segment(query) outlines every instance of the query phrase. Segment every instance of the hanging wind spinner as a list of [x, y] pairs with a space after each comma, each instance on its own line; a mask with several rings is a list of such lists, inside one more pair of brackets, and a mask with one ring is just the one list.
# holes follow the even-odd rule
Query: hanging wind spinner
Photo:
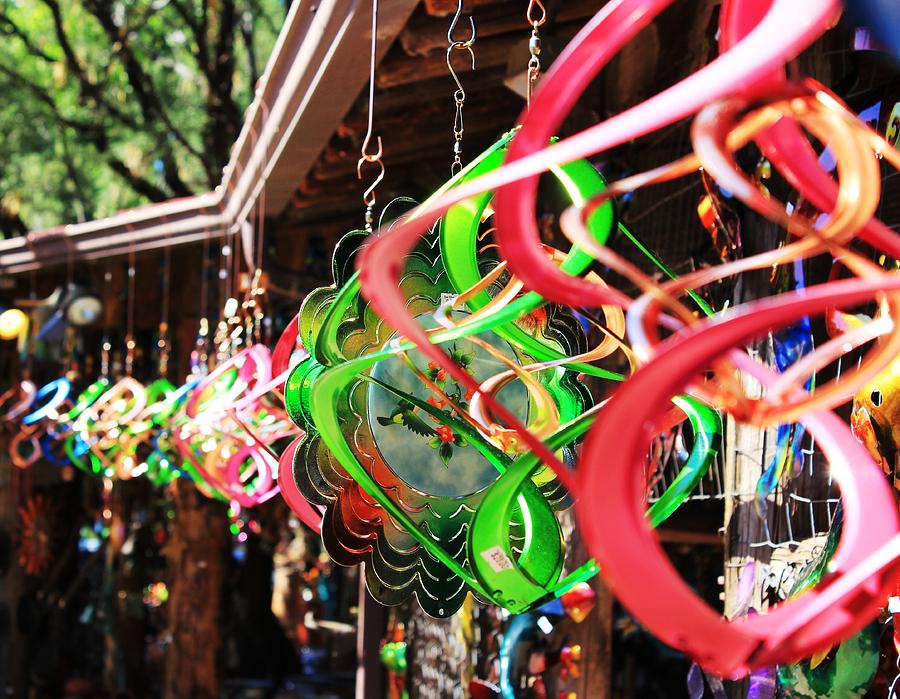
[[[299, 491], [313, 504], [326, 507], [321, 533], [330, 556], [346, 566], [365, 561], [368, 587], [381, 603], [398, 604], [414, 594], [427, 613], [446, 617], [458, 609], [469, 589], [516, 612], [551, 594], [563, 570], [564, 546], [554, 511], [569, 502], [554, 475], [522, 449], [510, 432], [490, 419], [474, 394], [402, 342], [361, 297], [353, 259], [368, 235], [354, 230], [339, 242], [333, 259], [334, 285], [314, 290], [303, 303], [298, 321], [301, 339], [313, 354], [294, 370], [285, 388], [286, 408], [307, 434], [295, 453], [292, 474]], [[621, 378], [577, 358], [606, 356], [617, 343], [605, 340], [602, 353], [588, 353], [584, 331], [573, 313], [545, 304], [535, 295], [522, 295], [478, 230], [491, 198], [487, 194], [448, 211], [438, 232], [433, 230], [405, 260], [400, 285], [410, 311], [427, 330], [458, 335], [442, 343], [452, 356], [524, 423], [547, 437], [554, 449], [570, 460], [574, 440], [592, 422], [585, 414], [592, 398], [577, 372], [608, 378]], [[592, 166], [581, 160], [560, 169], [556, 176], [568, 198], [583, 201], [602, 189], [603, 180]], [[444, 186], [439, 193], [501, 165], [510, 133]], [[521, 568], [519, 575], [529, 580], [530, 599], [510, 597], [494, 577]], [[611, 209], [600, 208], [590, 223], [598, 238], [605, 239], [612, 227]], [[489, 522], [473, 540], [472, 522], [487, 498], [493, 502]], [[588, 266], [590, 257], [574, 252], [561, 265], [577, 274]], [[607, 325], [621, 333], [621, 316], [611, 313]], [[537, 361], [546, 362], [547, 368], [525, 371]], [[589, 577], [597, 569], [592, 565], [577, 578]], [[495, 527], [495, 515], [505, 520]]]
[[[590, 428], [598, 413], [579, 374], [619, 381], [625, 377], [597, 366], [595, 362], [620, 350], [631, 360], [624, 342], [624, 316], [619, 308], [601, 307], [602, 320], [590, 318], [604, 339], [588, 350], [581, 317], [546, 302], [507, 274], [481, 224], [489, 213], [490, 192], [450, 208], [441, 221], [404, 260], [399, 285], [408, 311], [480, 385], [470, 392], [393, 332], [360, 295], [354, 257], [368, 237], [364, 231], [351, 232], [338, 243], [333, 262], [335, 285], [314, 290], [303, 303], [298, 320], [299, 336], [313, 354], [295, 369], [285, 387], [286, 408], [307, 435], [296, 447], [288, 474], [309, 503], [326, 509], [321, 529], [326, 548], [335, 560], [348, 566], [365, 560], [369, 591], [383, 604], [397, 604], [414, 594], [427, 614], [446, 616], [458, 609], [468, 591], [518, 614], [566, 593], [598, 571], [593, 560], [563, 577], [565, 546], [556, 511], [569, 502], [555, 475], [521, 444], [514, 432], [495, 420], [482, 397], [491, 395], [566, 461], [572, 460], [574, 442]], [[678, 477], [646, 515], [656, 527], [686, 499], [715, 456], [722, 424], [716, 411], [684, 395], [673, 400], [680, 419], [690, 420], [694, 446]], [[583, 203], [602, 190], [605, 182], [587, 161], [576, 161], [552, 171], [568, 200]], [[440, 189], [433, 198], [501, 166], [511, 131]], [[593, 258], [576, 246], [566, 253], [544, 246], [549, 257], [567, 274], [585, 274], [603, 284], [588, 268]], [[600, 206], [587, 219], [590, 233], [602, 244], [613, 230], [612, 207]], [[662, 262], [620, 226], [651, 262], [670, 275]], [[302, 502], [288, 498], [295, 511]]]

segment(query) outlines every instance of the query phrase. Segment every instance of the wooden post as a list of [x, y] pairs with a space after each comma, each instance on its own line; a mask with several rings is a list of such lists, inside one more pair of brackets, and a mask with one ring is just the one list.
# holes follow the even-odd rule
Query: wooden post
[[373, 598], [366, 587], [364, 565], [362, 562], [359, 573], [359, 591], [357, 641], [357, 666], [356, 699], [379, 699], [385, 696], [385, 671], [380, 662], [380, 647], [386, 628], [387, 610]]
[[5, 450], [0, 450], [0, 534], [9, 539], [3, 544], [8, 544], [9, 548], [5, 572], [0, 568], [0, 642], [0, 691], [10, 699], [23, 699], [26, 695], [26, 649], [24, 641], [18, 631], [17, 610], [22, 589], [23, 576], [21, 568], [17, 565], [14, 544], [18, 519], [15, 489], [11, 487], [11, 465]]
[[[588, 616], [578, 625], [568, 617], [558, 625], [556, 632], [559, 637], [569, 637], [572, 645], [579, 644], [582, 649], [581, 676], [575, 681], [573, 690], [578, 698], [607, 699], [612, 698], [612, 637], [614, 597], [604, 584], [600, 576], [595, 576], [590, 583], [596, 595], [596, 605]], [[566, 539], [569, 543], [569, 553], [567, 557], [567, 569], [572, 570], [586, 562], [590, 557], [582, 542], [577, 529], [574, 525], [574, 514], [570, 509], [562, 519]]]
[[111, 535], [106, 551], [105, 589], [107, 597], [105, 601], [109, 614], [106, 630], [104, 660], [104, 686], [109, 692], [128, 691], [140, 691], [144, 687], [143, 666], [145, 635], [142, 604], [143, 582], [143, 555], [123, 555], [123, 547], [127, 539], [134, 535], [130, 530], [132, 504], [146, 496], [146, 482], [141, 480], [110, 482]]
[[170, 570], [169, 624], [171, 641], [166, 658], [164, 699], [182, 699], [189, 696], [198, 699], [217, 699], [221, 696], [222, 660], [222, 606], [229, 533], [224, 504], [202, 497], [193, 485], [179, 481], [174, 486], [175, 525], [166, 551]]

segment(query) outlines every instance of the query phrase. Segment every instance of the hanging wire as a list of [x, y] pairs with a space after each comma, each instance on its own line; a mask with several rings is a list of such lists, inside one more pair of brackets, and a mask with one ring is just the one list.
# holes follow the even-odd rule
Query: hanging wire
[[[29, 320], [27, 328], [27, 334], [24, 346], [25, 355], [24, 379], [30, 380], [32, 374], [34, 358], [34, 346], [36, 335], [36, 327], [34, 318], [35, 306], [35, 302], [37, 298], [37, 273], [36, 269], [32, 269], [29, 278], [29, 301], [31, 302], [29, 310]], [[34, 256], [37, 259], [31, 240], [25, 235], [25, 242]]]
[[[264, 254], [263, 252], [266, 203], [266, 188], [267, 180], [265, 173], [268, 166], [268, 148], [265, 148], [263, 155], [262, 173], [264, 178], [259, 196], [257, 200], [258, 218], [259, 220], [257, 232], [255, 264], [257, 272], [261, 272], [263, 265]], [[260, 106], [263, 112], [263, 117], [264, 123], [267, 121], [269, 112], [267, 104], [260, 97]]]
[[382, 160], [383, 146], [381, 136], [377, 137], [377, 150], [374, 154], [368, 152], [374, 129], [374, 104], [378, 14], [378, 0], [373, 0], [372, 9], [371, 40], [367, 131], [360, 150], [361, 156], [357, 164], [358, 179], [362, 179], [364, 165], [368, 163], [378, 166], [378, 173], [375, 179], [363, 193], [363, 202], [366, 207], [365, 218], [365, 227], [367, 231], [371, 231], [374, 220], [373, 208], [376, 201], [375, 190], [385, 177], [385, 167]]
[[205, 373], [208, 363], [209, 315], [209, 270], [211, 266], [211, 256], [210, 233], [207, 229], [207, 234], [203, 241], [203, 247], [200, 280], [200, 299], [199, 307], [200, 319], [197, 337], [192, 355], [192, 372], [199, 374]]
[[125, 366], [125, 372], [127, 376], [132, 376], [135, 349], [136, 345], [134, 337], [135, 303], [136, 285], [135, 250], [132, 243], [129, 254], [129, 261], [127, 270], [128, 280], [127, 323]]
[[164, 249], [163, 272], [162, 305], [158, 344], [159, 354], [159, 372], [162, 377], [166, 377], [168, 373], [168, 366], [170, 349], [169, 342], [169, 317], [170, 299], [171, 267], [172, 263], [171, 254], [171, 246], [166, 245]]
[[447, 33], [448, 45], [446, 56], [447, 67], [457, 87], [454, 93], [455, 113], [453, 130], [454, 136], [453, 154], [454, 158], [451, 167], [451, 175], [456, 175], [462, 168], [462, 141], [464, 130], [463, 110], [466, 98], [466, 94], [457, 74], [452, 65], [452, 55], [454, 50], [466, 51], [470, 54], [472, 71], [476, 70], [476, 60], [473, 48], [477, 35], [474, 19], [471, 15], [468, 17], [471, 30], [470, 35], [467, 39], [455, 39], [454, 35], [463, 11], [463, 0], [458, 0], [458, 6]]
[[[63, 344], [63, 370], [68, 378], [73, 379], [76, 373], [75, 362], [74, 358], [76, 341], [74, 328], [67, 324]], [[64, 235], [63, 238], [66, 244], [67, 252], [67, 277], [65, 293], [68, 295], [74, 284], [74, 262], [75, 254], [74, 243], [69, 235]]]
[[232, 246], [230, 271], [228, 280], [229, 288], [228, 298], [233, 298], [238, 296], [240, 289], [240, 258], [243, 253], [243, 238], [239, 231], [232, 234]]
[[[529, 41], [529, 48], [530, 58], [528, 63], [527, 82], [527, 103], [530, 108], [533, 89], [541, 70], [540, 56], [542, 49], [542, 44], [538, 29], [547, 21], [546, 9], [540, 0], [530, 0], [526, 13], [527, 22], [532, 26], [532, 32]], [[535, 15], [539, 10], [540, 16]]]
[[[111, 350], [110, 333], [110, 328], [108, 322], [109, 316], [107, 312], [104, 324], [104, 330], [101, 347], [101, 377], [108, 378], [110, 367], [110, 354]], [[108, 262], [104, 274], [104, 302], [105, 308], [109, 309], [112, 301], [111, 283], [112, 277], [112, 271]]]
[[218, 291], [219, 295], [217, 300], [218, 320], [210, 349], [216, 351], [217, 361], [223, 361], [226, 357], [225, 353], [227, 349], [224, 340], [227, 334], [228, 326], [225, 310], [227, 299], [231, 298], [231, 291], [232, 263], [230, 256], [235, 254], [233, 247], [237, 237], [230, 231], [226, 231], [220, 248], [218, 277], [219, 281]]
[[[262, 331], [264, 316], [262, 300], [265, 292], [265, 285], [263, 273], [265, 216], [266, 208], [266, 172], [268, 164], [268, 149], [266, 146], [263, 153], [261, 169], [263, 178], [258, 198], [255, 205], [256, 235], [251, 284], [244, 301], [247, 311], [247, 342], [263, 342]], [[263, 115], [263, 123], [267, 121], [269, 112], [267, 104], [260, 97], [260, 105]], [[257, 138], [254, 132], [254, 144]]]

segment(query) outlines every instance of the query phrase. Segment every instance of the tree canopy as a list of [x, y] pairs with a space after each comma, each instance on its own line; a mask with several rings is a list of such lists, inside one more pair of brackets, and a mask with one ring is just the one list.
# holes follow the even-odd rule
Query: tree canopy
[[7, 236], [33, 229], [108, 215], [120, 209], [208, 190], [218, 184], [256, 84], [284, 18], [288, 0], [0, 0], [0, 187], [0, 233]]

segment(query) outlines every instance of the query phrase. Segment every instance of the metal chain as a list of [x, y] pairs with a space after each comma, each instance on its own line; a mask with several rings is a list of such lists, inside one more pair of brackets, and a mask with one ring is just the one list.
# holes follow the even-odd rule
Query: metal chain
[[[104, 328], [101, 349], [101, 378], [108, 378], [110, 370], [110, 354], [111, 350], [110, 333], [110, 328], [107, 320], [104, 318]], [[112, 305], [112, 294], [111, 290], [112, 272], [108, 262], [104, 274], [104, 308], [107, 309]], [[110, 317], [107, 314], [106, 318]]]
[[454, 134], [454, 140], [453, 151], [454, 159], [451, 168], [451, 175], [456, 175], [462, 168], [462, 142], [464, 130], [463, 110], [466, 96], [464, 90], [460, 89], [455, 91], [454, 95], [455, 105], [455, 113], [453, 130]]
[[452, 55], [454, 50], [466, 51], [470, 54], [472, 71], [476, 69], [476, 61], [474, 52], [472, 47], [476, 41], [477, 35], [474, 19], [470, 16], [469, 20], [471, 31], [469, 38], [462, 40], [454, 38], [454, 34], [463, 11], [463, 0], [458, 0], [457, 10], [452, 20], [447, 34], [448, 44], [446, 59], [449, 72], [457, 87], [454, 93], [455, 112], [453, 130], [454, 135], [453, 154], [454, 158], [451, 167], [451, 175], [455, 175], [462, 170], [462, 142], [464, 131], [463, 111], [466, 98], [466, 94], [457, 74], [452, 65]]
[[159, 328], [158, 348], [159, 352], [159, 372], [161, 377], [166, 377], [168, 373], [168, 368], [170, 348], [169, 333], [169, 318], [172, 257], [171, 246], [167, 245], [164, 252], [163, 263], [162, 313]]
[[132, 245], [129, 255], [129, 259], [127, 269], [128, 298], [127, 305], [127, 322], [126, 346], [125, 361], [125, 372], [128, 377], [132, 375], [136, 345], [134, 334], [135, 312], [136, 280], [136, 263], [134, 246]]
[[[530, 58], [528, 63], [527, 82], [527, 103], [530, 108], [533, 89], [541, 70], [540, 56], [542, 49], [542, 44], [538, 29], [546, 22], [547, 18], [546, 10], [540, 0], [530, 0], [526, 13], [527, 20], [532, 27], [532, 32], [529, 41], [529, 48]], [[540, 17], [535, 17], [536, 10], [540, 10]]]

